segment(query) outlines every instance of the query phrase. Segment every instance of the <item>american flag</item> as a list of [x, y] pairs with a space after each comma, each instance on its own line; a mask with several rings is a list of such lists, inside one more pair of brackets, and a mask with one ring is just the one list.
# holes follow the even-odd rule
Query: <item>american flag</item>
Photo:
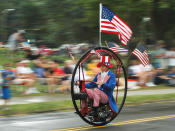
[[131, 53], [133, 54], [139, 59], [144, 66], [148, 65], [150, 62], [149, 63], [149, 58], [145, 47], [141, 44]]
[[100, 25], [100, 31], [103, 32], [117, 34], [120, 40], [123, 45], [127, 45], [127, 43], [131, 37], [132, 35], [132, 31], [128, 25], [121, 19], [118, 16], [108, 9], [106, 7], [102, 6], [101, 8]]
[[109, 48], [114, 52], [117, 53], [124, 52], [128, 52], [128, 50], [120, 47], [120, 46], [112, 42], [109, 42], [107, 43]]

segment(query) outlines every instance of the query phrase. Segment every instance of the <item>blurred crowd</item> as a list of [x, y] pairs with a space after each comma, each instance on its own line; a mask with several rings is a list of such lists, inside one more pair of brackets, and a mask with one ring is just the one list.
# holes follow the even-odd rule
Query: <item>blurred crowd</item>
[[[19, 61], [16, 61], [15, 67], [11, 67], [15, 75], [15, 79], [10, 82], [13, 84], [22, 85], [23, 89], [22, 94], [39, 93], [39, 91], [35, 87], [36, 83], [48, 85], [47, 93], [50, 93], [70, 91], [71, 79], [74, 68], [77, 61], [74, 58], [72, 54], [69, 60], [61, 61], [57, 59], [46, 59], [45, 55], [37, 54], [33, 51], [28, 49], [24, 51], [26, 52], [25, 58]], [[142, 87], [159, 85], [160, 84], [164, 84], [170, 86], [175, 86], [175, 48], [168, 50], [165, 48], [165, 44], [162, 40], [157, 42], [156, 49], [151, 51], [151, 64], [145, 67], [136, 59], [132, 59], [128, 68], [128, 83], [129, 81], [128, 87], [134, 89]], [[94, 77], [94, 74], [98, 74], [99, 70], [96, 66], [99, 60], [95, 56], [95, 58], [91, 60], [88, 64], [86, 69], [84, 69], [84, 74], [86, 79], [90, 79]], [[121, 78], [120, 82], [120, 86], [124, 85]], [[78, 74], [76, 74], [74, 79], [78, 79]], [[0, 83], [4, 82], [3, 81], [2, 76], [0, 79]]]
[[[33, 54], [31, 50], [26, 50], [26, 56], [22, 60], [16, 61], [15, 65], [12, 66], [10, 62], [5, 64], [0, 70], [1, 75], [0, 80], [1, 89], [0, 90], [0, 94], [4, 100], [4, 106], [3, 104], [5, 110], [8, 102], [11, 97], [11, 87], [12, 85], [16, 85], [17, 87], [15, 91], [22, 94], [22, 95], [26, 95], [35, 93], [39, 93], [44, 90], [44, 92], [50, 93], [52, 94], [58, 92], [65, 92], [70, 91], [70, 86], [73, 70], [75, 66], [73, 60], [70, 60], [60, 61], [56, 59], [49, 59], [42, 55], [38, 54]], [[44, 89], [37, 88], [40, 87], [44, 87]], [[40, 86], [42, 85], [47, 85], [45, 86]]]
[[[158, 41], [155, 47], [156, 47], [155, 49], [151, 51], [150, 56], [151, 64], [144, 67], [136, 60], [132, 60], [130, 65], [129, 68], [129, 79], [128, 81], [135, 84], [135, 88], [150, 86], [156, 86], [154, 85], [164, 84], [170, 86], [175, 86], [175, 48], [167, 49], [165, 47], [165, 43], [163, 40], [159, 40], [161, 41]], [[133, 86], [132, 84], [128, 84], [129, 86]]]
[[[54, 93], [57, 91], [61, 91], [70, 90], [70, 83], [71, 77], [73, 70], [73, 64], [71, 60], [66, 60], [64, 63], [63, 68], [60, 67], [59, 63], [61, 63], [60, 61], [56, 60], [51, 60], [47, 59], [43, 56], [37, 55], [39, 56], [33, 56], [27, 55], [25, 60], [17, 61], [15, 67], [11, 67], [11, 69], [14, 73], [15, 75], [15, 79], [11, 81], [11, 84], [20, 85], [22, 85], [23, 89], [23, 90], [22, 94], [39, 93], [39, 92], [35, 86], [36, 82], [38, 82], [41, 84], [47, 84], [48, 86], [48, 93]], [[3, 78], [1, 78], [0, 80], [2, 84], [3, 82]], [[59, 88], [58, 89], [59, 86], [57, 85], [63, 85]], [[2, 69], [2, 73], [3, 71], [5, 69]]]
[[[65, 60], [61, 61], [57, 59], [49, 59], [44, 56], [47, 56], [36, 52], [26, 48], [25, 53], [26, 53], [24, 58], [16, 62], [14, 67], [8, 63], [1, 70], [0, 68], [1, 73], [0, 82], [3, 93], [1, 93], [6, 95], [2, 97], [4, 97], [7, 101], [10, 97], [10, 89], [6, 88], [6, 86], [15, 85], [19, 85], [20, 88], [22, 88], [20, 93], [25, 95], [35, 93], [40, 93], [40, 89], [39, 91], [37, 87], [38, 82], [41, 85], [47, 85], [47, 89], [45, 91], [49, 93], [64, 92], [70, 91], [71, 81], [73, 71], [77, 62], [70, 52], [70, 59]], [[157, 42], [156, 49], [151, 51], [150, 64], [145, 67], [136, 59], [132, 59], [129, 65], [128, 70], [128, 89], [136, 89], [144, 87], [152, 87], [157, 85], [162, 84], [169, 86], [175, 86], [175, 47], [168, 50], [165, 48], [165, 44], [163, 40]], [[88, 63], [83, 71], [80, 71], [80, 74], [75, 74], [75, 80], [83, 79], [81, 72], [84, 72], [85, 79], [91, 80], [94, 76], [96, 74], [101, 70], [96, 66], [99, 60], [97, 57], [93, 57]], [[124, 89], [124, 80], [125, 79], [121, 78], [119, 84], [119, 88]], [[11, 75], [12, 77], [8, 76]]]
[[[4, 67], [0, 68], [0, 88], [2, 88], [0, 91], [4, 100], [4, 106], [5, 108], [11, 96], [10, 86], [13, 84], [19, 86], [18, 88], [21, 88], [20, 93], [24, 95], [29, 94], [36, 93], [40, 93], [41, 90], [37, 90], [38, 83], [41, 85], [47, 85], [45, 91], [49, 93], [64, 92], [70, 91], [72, 75], [74, 69], [77, 62], [73, 56], [78, 54], [76, 53], [83, 53], [89, 48], [89, 44], [84, 43], [76, 46], [68, 44], [62, 45], [59, 49], [55, 50], [49, 50], [45, 48], [37, 48], [32, 47], [29, 43], [25, 42], [26, 40], [24, 36], [25, 32], [24, 30], [20, 30], [9, 36], [8, 43], [8, 47], [11, 53], [15, 53], [17, 49], [21, 49], [25, 51], [25, 56], [20, 60], [16, 61], [15, 66], [10, 64], [10, 62], [5, 64]], [[150, 64], [145, 67], [136, 59], [131, 59], [128, 68], [128, 89], [136, 89], [144, 87], [153, 87], [157, 85], [163, 84], [169, 86], [175, 86], [175, 48], [168, 49], [167, 50], [165, 46], [166, 44], [163, 40], [159, 40], [156, 45], [150, 53]], [[86, 63], [86, 68], [80, 69], [82, 68], [77, 69], [77, 74], [76, 72], [74, 80], [83, 79], [90, 80], [101, 70], [97, 66], [98, 60], [96, 56]], [[70, 55], [70, 59], [65, 60], [61, 61], [57, 59], [49, 59], [44, 56], [49, 55], [61, 55], [66, 53]], [[119, 88], [123, 89], [125, 83], [123, 78], [120, 78], [119, 84]]]
[[[19, 87], [23, 88], [20, 93], [24, 95], [29, 94], [36, 93], [40, 93], [40, 91], [36, 88], [38, 83], [41, 85], [47, 85], [47, 89], [44, 91], [49, 93], [64, 92], [69, 92], [70, 88], [73, 71], [77, 62], [72, 54], [70, 52], [70, 59], [63, 61], [56, 59], [47, 58], [46, 55], [36, 54], [30, 50], [25, 50], [25, 58], [21, 58], [23, 59], [21, 60], [16, 61], [15, 66], [8, 63], [8, 71], [12, 71], [13, 72], [15, 77], [13, 80], [9, 81], [11, 85], [19, 85]], [[84, 78], [89, 79], [93, 78], [96, 73], [100, 71], [100, 69], [96, 66], [99, 60], [95, 58], [95, 59], [91, 60], [87, 66], [87, 70], [83, 69], [84, 73]], [[5, 65], [1, 70], [0, 84], [3, 85], [3, 83], [4, 77], [3, 79], [2, 74], [6, 69]], [[79, 73], [76, 73], [75, 78], [75, 79], [79, 79]], [[82, 80], [83, 78], [82, 71], [80, 71], [81, 72], [80, 76]], [[79, 72], [78, 69], [77, 72]]]

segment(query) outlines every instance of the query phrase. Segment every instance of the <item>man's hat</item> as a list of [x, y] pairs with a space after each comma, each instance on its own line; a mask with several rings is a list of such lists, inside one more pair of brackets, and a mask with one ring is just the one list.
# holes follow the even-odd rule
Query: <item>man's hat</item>
[[108, 68], [112, 68], [113, 66], [114, 65], [110, 63], [110, 57], [108, 56], [101, 56], [100, 59], [100, 61], [97, 65], [97, 67], [101, 67], [99, 66], [104, 65], [108, 67]]

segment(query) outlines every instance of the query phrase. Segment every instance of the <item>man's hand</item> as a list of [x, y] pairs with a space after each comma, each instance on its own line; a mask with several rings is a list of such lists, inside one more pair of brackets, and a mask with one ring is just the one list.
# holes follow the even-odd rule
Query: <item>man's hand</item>
[[80, 85], [80, 81], [76, 81], [75, 84], [76, 85], [80, 86], [78, 85]]
[[96, 83], [101, 86], [101, 85], [104, 83], [100, 81], [98, 82]]

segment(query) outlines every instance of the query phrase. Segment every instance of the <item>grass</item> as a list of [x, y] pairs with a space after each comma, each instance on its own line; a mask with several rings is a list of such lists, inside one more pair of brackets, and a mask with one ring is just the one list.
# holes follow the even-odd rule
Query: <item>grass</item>
[[151, 87], [145, 87], [138, 89], [141, 90], [152, 90], [165, 89], [170, 89], [175, 87], [165, 85], [163, 84], [160, 85], [158, 85]]
[[[36, 89], [40, 91], [40, 93], [34, 94], [30, 94], [26, 96], [41, 96], [48, 95], [47, 90], [48, 92], [48, 86], [46, 85], [41, 84], [37, 83], [36, 83], [34, 87], [38, 88]], [[20, 94], [24, 91], [23, 86], [24, 85], [11, 85], [10, 90], [11, 88], [12, 94], [12, 96], [15, 97], [24, 97], [27, 95], [24, 95]]]
[[145, 95], [131, 96], [127, 96], [126, 101], [126, 105], [136, 105], [146, 103], [151, 103], [158, 102], [163, 101], [161, 102], [166, 101], [175, 101], [175, 94], [171, 93], [173, 94], [163, 94], [149, 95]]
[[[30, 94], [26, 96], [42, 96], [49, 95], [47, 91], [48, 89], [48, 85], [45, 85], [37, 83], [36, 82], [35, 86], [37, 89], [38, 90], [41, 92], [36, 94]], [[21, 93], [23, 90], [23, 86], [21, 85], [11, 85], [12, 96], [15, 97], [24, 97], [27, 95], [22, 95]], [[167, 89], [175, 88], [173, 87], [168, 86], [161, 84], [163, 85], [159, 85], [152, 87], [144, 87], [136, 90], [152, 90]], [[61, 93], [56, 93], [56, 95], [58, 95]]]
[[11, 105], [9, 106], [10, 110], [0, 110], [0, 115], [3, 116], [13, 115], [26, 114], [46, 112], [55, 111], [60, 111], [71, 110], [73, 109], [73, 105], [71, 101], [69, 100], [62, 100], [64, 101], [60, 101], [44, 102], [41, 103], [27, 104]]
[[14, 67], [15, 66], [15, 62], [18, 60], [21, 60], [24, 56], [24, 52], [22, 51], [17, 52], [19, 53], [13, 53], [9, 51], [7, 50], [9, 49], [1, 48], [0, 49], [0, 57], [1, 61], [0, 62], [0, 66], [2, 66], [7, 63], [11, 63]]
[[[58, 92], [54, 94], [49, 94], [48, 91], [48, 85], [44, 85], [42, 84], [36, 83], [34, 87], [36, 87], [37, 90], [41, 92], [40, 93], [36, 93], [24, 95], [22, 94], [23, 90], [24, 92], [23, 85], [11, 85], [10, 90], [11, 88], [12, 96], [13, 97], [19, 97], [34, 96], [54, 96], [52, 95], [56, 96], [60, 95], [64, 95], [64, 92]], [[67, 94], [71, 94], [69, 92], [65, 92]]]
[[[57, 101], [45, 102], [30, 104], [25, 104], [13, 105], [9, 105], [10, 109], [11, 110], [0, 110], [0, 115], [3, 116], [17, 115], [22, 114], [30, 114], [35, 113], [50, 112], [54, 111], [56, 112], [63, 111], [74, 110], [74, 108], [71, 100], [63, 100], [61, 101]], [[146, 103], [163, 102], [175, 101], [175, 94], [160, 94], [158, 95], [152, 95], [134, 96], [127, 96], [126, 103], [125, 101], [125, 106], [132, 105], [138, 105]]]

